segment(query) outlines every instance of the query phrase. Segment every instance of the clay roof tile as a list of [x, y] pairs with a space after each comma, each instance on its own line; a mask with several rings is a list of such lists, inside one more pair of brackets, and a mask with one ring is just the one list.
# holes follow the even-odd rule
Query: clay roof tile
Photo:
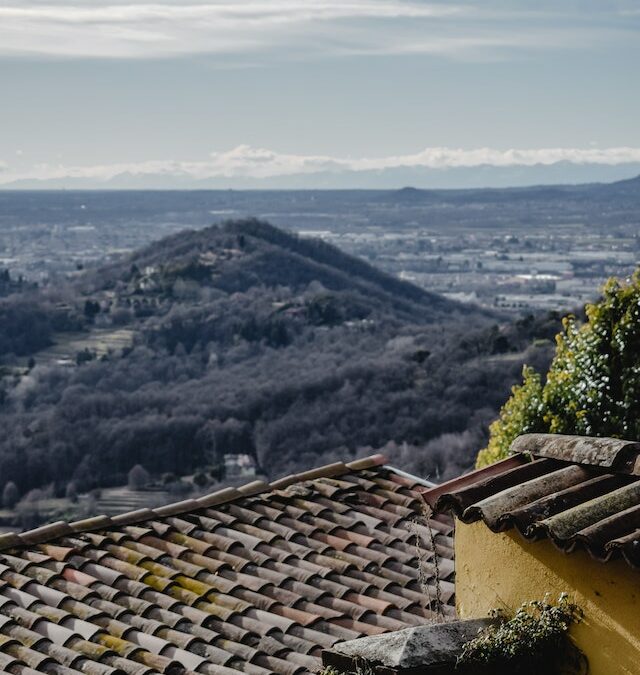
[[616, 439], [540, 434], [526, 434], [517, 438], [512, 445], [513, 456], [501, 462], [423, 492], [425, 501], [439, 513], [453, 512], [465, 522], [483, 521], [492, 532], [515, 528], [526, 538], [548, 537], [559, 548], [569, 553], [577, 548], [584, 548], [592, 557], [603, 562], [620, 555], [634, 568], [639, 566], [640, 560], [635, 552], [640, 549], [640, 442]]
[[[240, 488], [227, 488], [201, 498], [115, 516], [52, 524], [20, 535], [0, 535], [0, 604], [9, 616], [0, 613], [0, 639], [30, 660], [20, 673], [7, 661], [13, 675], [34, 675], [43, 668], [58, 675], [72, 675], [75, 667], [87, 675], [176, 675], [196, 672], [206, 675], [307, 673], [319, 666], [320, 651], [341, 640], [412, 625], [431, 617], [428, 607], [422, 605], [414, 554], [415, 536], [408, 526], [419, 509], [421, 486], [404, 476], [399, 481], [380, 455], [345, 464], [338, 462], [269, 484], [257, 481]], [[448, 520], [432, 520], [439, 552], [451, 556]], [[453, 612], [452, 583], [443, 590]], [[445, 571], [453, 568], [451, 559], [439, 565]]]

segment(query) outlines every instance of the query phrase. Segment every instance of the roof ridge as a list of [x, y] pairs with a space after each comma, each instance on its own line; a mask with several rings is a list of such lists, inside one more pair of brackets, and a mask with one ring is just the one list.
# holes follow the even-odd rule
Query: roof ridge
[[20, 533], [10, 532], [0, 535], [0, 551], [48, 542], [66, 536], [127, 525], [132, 525], [156, 518], [178, 515], [199, 509], [229, 503], [234, 500], [285, 488], [292, 484], [320, 478], [332, 477], [385, 465], [387, 460], [384, 455], [377, 453], [348, 463], [338, 462], [325, 465], [297, 474], [293, 474], [277, 479], [271, 483], [255, 480], [236, 488], [226, 487], [195, 499], [188, 499], [158, 507], [154, 509], [144, 508], [118, 514], [113, 516], [99, 515], [71, 522], [57, 521]]

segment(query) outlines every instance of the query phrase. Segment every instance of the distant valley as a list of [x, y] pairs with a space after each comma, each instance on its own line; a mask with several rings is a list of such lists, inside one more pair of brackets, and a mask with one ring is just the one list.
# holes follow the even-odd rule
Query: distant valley
[[549, 359], [551, 339], [559, 324], [558, 314], [508, 321], [504, 315], [457, 303], [390, 276], [320, 240], [301, 238], [254, 219], [172, 235], [131, 255], [46, 288], [14, 288], [0, 300], [0, 425], [7, 431], [0, 441], [0, 475], [17, 485], [21, 495], [51, 483], [51, 494], [64, 494], [71, 483], [75, 493], [125, 483], [129, 471], [138, 464], [167, 485], [177, 477], [199, 473], [202, 486], [219, 480], [225, 454], [249, 455], [261, 473], [271, 477], [385, 447], [399, 465], [426, 476], [452, 476], [470, 465], [492, 419], [525, 361], [542, 365]]
[[31, 281], [47, 282], [123, 256], [186, 227], [201, 228], [230, 219], [257, 217], [304, 236], [319, 237], [393, 275], [452, 298], [513, 312], [559, 309], [567, 312], [596, 296], [598, 287], [610, 275], [628, 276], [640, 260], [640, 177], [615, 183], [474, 190], [418, 190], [413, 188], [379, 191], [268, 190], [262, 191], [138, 191], [0, 192], [0, 265]]
[[[396, 466], [439, 480], [467, 469], [525, 362], [545, 370], [562, 312], [578, 311], [608, 275], [629, 275], [640, 257], [640, 178], [608, 184], [481, 190], [310, 191], [56, 192], [0, 192], [0, 423], [6, 432], [0, 439], [0, 473], [20, 497], [17, 509], [0, 516], [0, 523], [37, 524], [47, 519], [149, 505], [168, 492], [180, 498], [254, 474], [271, 477], [382, 448]], [[138, 464], [152, 485], [140, 493], [122, 488]]]

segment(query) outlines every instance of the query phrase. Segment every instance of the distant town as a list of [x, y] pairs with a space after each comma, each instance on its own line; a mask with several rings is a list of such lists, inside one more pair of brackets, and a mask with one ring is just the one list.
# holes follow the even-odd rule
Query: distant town
[[0, 192], [0, 269], [9, 269], [12, 278], [43, 284], [62, 275], [73, 276], [88, 267], [111, 260], [162, 237], [185, 228], [197, 228], [230, 219], [255, 216], [309, 237], [319, 237], [389, 272], [429, 290], [463, 301], [513, 312], [540, 310], [570, 311], [596, 296], [599, 287], [609, 276], [629, 276], [640, 260], [638, 179], [607, 185], [499, 190], [420, 191], [409, 188], [397, 191], [265, 191], [123, 192]]
[[609, 276], [626, 277], [637, 267], [640, 256], [640, 238], [625, 232], [584, 234], [583, 228], [550, 228], [544, 232], [524, 233], [515, 229], [509, 233], [492, 230], [441, 232], [410, 226], [396, 230], [381, 232], [367, 228], [347, 232], [317, 231], [302, 231], [307, 236], [318, 236], [353, 254], [366, 258], [384, 270], [427, 289], [457, 300], [514, 311], [529, 310], [570, 310], [593, 299], [595, 292]]

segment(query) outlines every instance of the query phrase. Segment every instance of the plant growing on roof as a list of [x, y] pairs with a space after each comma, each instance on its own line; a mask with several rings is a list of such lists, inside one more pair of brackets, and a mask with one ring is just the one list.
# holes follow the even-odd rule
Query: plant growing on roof
[[[545, 600], [524, 602], [512, 618], [501, 622], [483, 631], [475, 638], [464, 645], [458, 661], [458, 667], [491, 666], [497, 672], [507, 672], [511, 675], [537, 675], [541, 673], [567, 672], [567, 668], [571, 667], [571, 672], [586, 672], [586, 659], [568, 639], [567, 633], [571, 625], [581, 619], [582, 613], [578, 606], [570, 601], [567, 594], [562, 594], [554, 606]], [[503, 613], [495, 609], [491, 614], [500, 619]]]
[[612, 278], [604, 285], [601, 301], [586, 306], [586, 321], [582, 324], [571, 314], [563, 320], [563, 331], [556, 336], [556, 353], [545, 379], [529, 367], [523, 370], [523, 383], [513, 388], [512, 395], [502, 408], [499, 418], [491, 425], [489, 445], [478, 454], [477, 466], [482, 467], [506, 457], [513, 440], [522, 433], [544, 432], [613, 437], [640, 438], [640, 269], [625, 283]]
[[338, 669], [332, 666], [326, 666], [317, 671], [317, 675], [373, 675], [375, 671], [374, 665], [362, 658], [358, 657], [354, 657], [354, 670], [346, 672], [338, 670]]

